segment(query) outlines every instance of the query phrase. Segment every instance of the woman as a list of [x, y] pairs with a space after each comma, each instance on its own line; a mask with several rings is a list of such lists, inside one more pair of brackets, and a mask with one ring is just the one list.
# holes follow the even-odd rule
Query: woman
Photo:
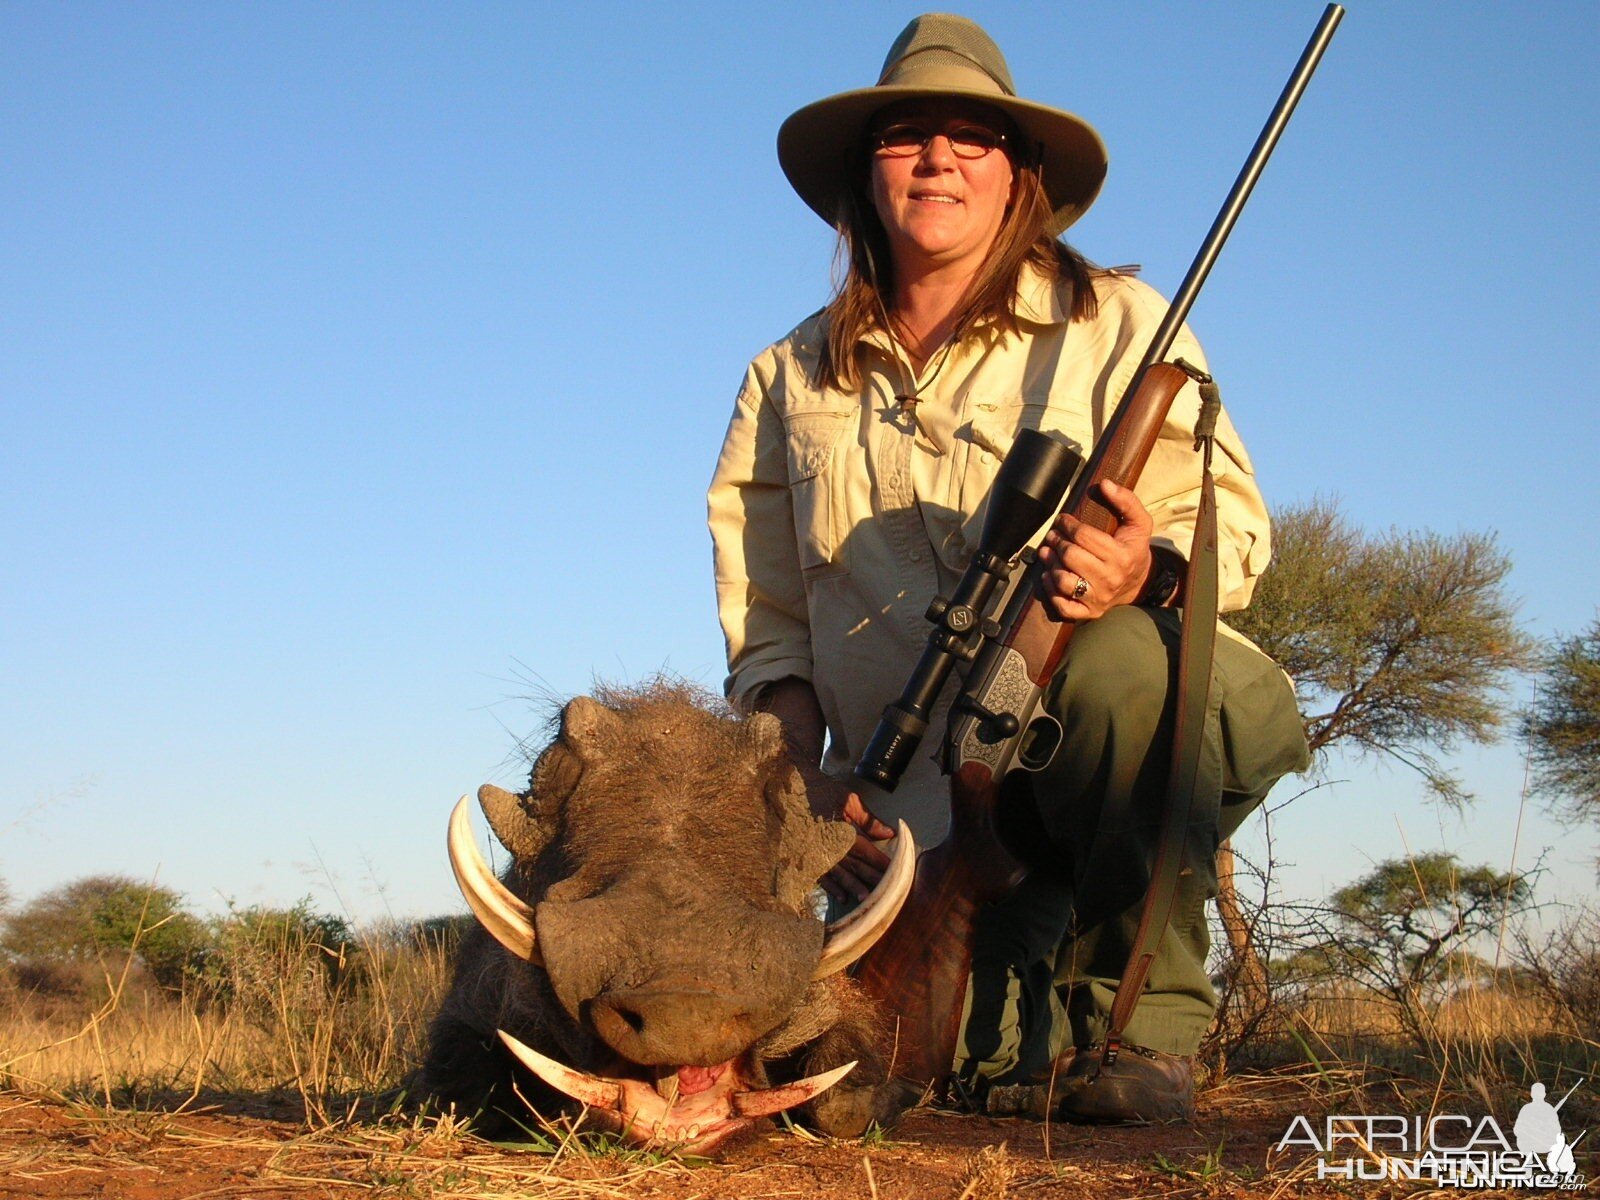
[[[1129, 382], [1166, 305], [1151, 289], [1124, 275], [1098, 270], [1055, 238], [1091, 204], [1107, 169], [1096, 132], [1074, 115], [1017, 97], [1001, 52], [981, 29], [960, 17], [917, 17], [892, 45], [878, 85], [826, 98], [795, 113], [779, 132], [779, 162], [802, 199], [839, 230], [849, 274], [831, 303], [753, 361], [738, 399], [708, 498], [732, 702], [782, 717], [819, 814], [849, 819], [864, 836], [827, 884], [835, 896], [864, 894], [886, 860], [874, 844], [905, 818], [924, 847], [939, 842], [948, 828], [948, 788], [931, 762], [917, 762], [892, 796], [850, 779], [851, 767], [927, 641], [926, 603], [955, 584], [975, 545], [990, 484], [1019, 428], [1037, 428], [1086, 453]], [[1214, 1013], [1203, 904], [1216, 885], [1210, 870], [1188, 875], [1126, 1039], [1139, 1047], [1089, 1087], [1091, 1048], [1102, 1037], [1148, 881], [1148, 858], [1164, 795], [1180, 570], [1191, 541], [1200, 479], [1192, 426], [1199, 400], [1186, 387], [1135, 491], [1107, 485], [1103, 499], [1119, 523], [1109, 535], [1060, 517], [1042, 540], [1045, 598], [1062, 620], [1085, 622], [1046, 698], [1067, 733], [1060, 753], [1003, 814], [1021, 842], [1035, 848], [1029, 882], [986, 915], [961, 1058], [969, 1076], [1018, 1081], [1055, 1069], [1068, 1085], [1059, 1115], [1081, 1121], [1185, 1119], [1193, 1114], [1190, 1058]], [[1304, 768], [1307, 754], [1291, 691], [1281, 671], [1242, 639], [1222, 637], [1217, 652], [1199, 839], [1204, 860], [1283, 773]], [[1217, 428], [1221, 608], [1243, 608], [1269, 555], [1268, 521], [1248, 458], [1225, 415]], [[1184, 329], [1171, 355], [1204, 364], [1200, 348]]]

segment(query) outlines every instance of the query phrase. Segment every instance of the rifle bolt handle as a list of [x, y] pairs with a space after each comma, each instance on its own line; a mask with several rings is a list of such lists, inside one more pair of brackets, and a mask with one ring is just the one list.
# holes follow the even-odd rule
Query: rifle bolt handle
[[996, 714], [988, 722], [990, 733], [998, 739], [1008, 739], [1015, 735], [1020, 728], [1020, 723], [1015, 715], [1010, 713]]

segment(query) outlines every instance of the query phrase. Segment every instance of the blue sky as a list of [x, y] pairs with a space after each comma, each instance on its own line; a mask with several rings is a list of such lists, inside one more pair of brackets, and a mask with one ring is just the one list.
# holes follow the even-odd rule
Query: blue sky
[[[783, 116], [821, 95], [868, 83], [914, 5], [7, 5], [0, 9], [0, 389], [0, 875], [21, 899], [90, 870], [159, 877], [203, 907], [313, 897], [361, 918], [459, 909], [441, 846], [450, 803], [485, 779], [516, 786], [513, 740], [537, 730], [543, 712], [520, 697], [671, 670], [717, 688], [724, 668], [712, 602], [702, 494], [745, 362], [826, 299], [831, 238], [777, 171], [772, 141]], [[1355, 4], [1192, 316], [1273, 504], [1333, 494], [1367, 527], [1495, 531], [1516, 562], [1511, 584], [1532, 633], [1577, 630], [1596, 612], [1595, 388], [1585, 355], [1596, 313], [1596, 6]], [[1075, 110], [1098, 126], [1112, 153], [1108, 186], [1071, 239], [1100, 263], [1139, 263], [1154, 286], [1174, 289], [1320, 11], [1318, 4], [967, 5], [1006, 50], [1022, 94]], [[1291, 891], [1316, 895], [1385, 856], [1449, 844], [1471, 860], [1506, 863], [1523, 772], [1515, 745], [1458, 759], [1480, 802], [1464, 822], [1435, 814], [1404, 772], [1334, 762], [1335, 783], [1282, 813], [1275, 831]], [[1590, 890], [1598, 834], [1531, 812], [1518, 862], [1550, 846], [1548, 894]]]

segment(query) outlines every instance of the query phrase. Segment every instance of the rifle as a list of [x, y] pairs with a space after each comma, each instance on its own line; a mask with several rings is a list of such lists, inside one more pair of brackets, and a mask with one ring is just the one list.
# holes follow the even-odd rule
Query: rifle
[[[951, 829], [943, 843], [920, 854], [914, 886], [896, 922], [862, 960], [856, 978], [898, 1021], [898, 1071], [907, 1079], [941, 1084], [951, 1070], [958, 1038], [979, 906], [1006, 896], [1026, 873], [1023, 864], [1003, 843], [996, 825], [1001, 782], [1011, 770], [1042, 770], [1062, 739], [1056, 720], [1038, 709], [1041, 695], [1059, 665], [1077, 626], [1057, 620], [1040, 597], [1041, 566], [1025, 544], [1052, 511], [1066, 512], [1107, 533], [1116, 529], [1116, 517], [1093, 497], [1104, 480], [1135, 487], [1187, 373], [1164, 358], [1344, 13], [1331, 3], [1321, 18], [1120, 402], [1081, 468], [1071, 451], [1038, 432], [1022, 430], [997, 476], [978, 549], [952, 596], [935, 598], [926, 614], [936, 627], [900, 698], [889, 706], [855, 770], [857, 775], [892, 792], [920, 742], [941, 690], [958, 659], [971, 664], [950, 715], [943, 760], [951, 779]], [[1017, 566], [1026, 567], [998, 619], [988, 614]]]

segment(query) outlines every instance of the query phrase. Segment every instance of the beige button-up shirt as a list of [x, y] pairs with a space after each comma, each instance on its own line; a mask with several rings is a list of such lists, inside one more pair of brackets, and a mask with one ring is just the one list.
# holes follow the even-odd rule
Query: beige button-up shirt
[[[918, 379], [891, 341], [876, 331], [861, 346], [862, 386], [851, 394], [811, 384], [822, 338], [816, 315], [754, 359], [738, 397], [708, 495], [717, 595], [729, 665], [726, 693], [738, 705], [761, 686], [792, 675], [812, 682], [830, 732], [823, 768], [847, 779], [886, 705], [898, 696], [932, 629], [923, 616], [932, 597], [952, 590], [978, 541], [988, 494], [1000, 462], [1021, 428], [1039, 429], [1086, 455], [1124, 392], [1168, 306], [1154, 290], [1127, 275], [1098, 278], [1099, 312], [1092, 320], [1068, 322], [1065, 287], [1029, 271], [1015, 299], [1020, 336], [983, 323], [946, 354], [935, 352]], [[1214, 469], [1218, 498], [1221, 609], [1244, 608], [1270, 554], [1268, 517], [1247, 456], [1226, 414], [1219, 421]], [[1179, 394], [1136, 491], [1154, 518], [1154, 543], [1189, 554], [1199, 494], [1200, 456], [1191, 448], [1200, 399], [1192, 382]], [[955, 687], [951, 682], [922, 749], [893, 795], [860, 783], [867, 806], [891, 825], [905, 818], [923, 847], [941, 842], [948, 828], [948, 788], [932, 758]], [[1205, 366], [1200, 347], [1184, 327], [1169, 354]], [[920, 398], [912, 413], [895, 398], [914, 389]]]

